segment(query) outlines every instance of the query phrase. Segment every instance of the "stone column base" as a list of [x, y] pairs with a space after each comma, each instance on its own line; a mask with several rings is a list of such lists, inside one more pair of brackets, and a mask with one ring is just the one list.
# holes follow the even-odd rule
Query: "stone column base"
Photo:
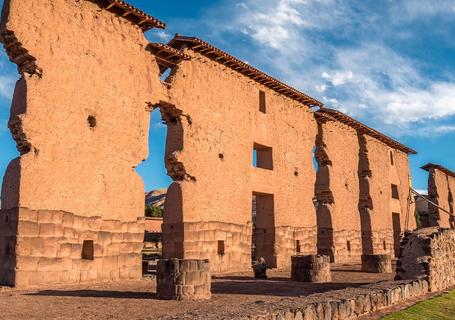
[[321, 255], [304, 255], [300, 256], [292, 256], [291, 260], [292, 264], [291, 275], [291, 279], [294, 281], [304, 282], [321, 283], [331, 282], [330, 257]]
[[362, 271], [364, 272], [375, 273], [391, 273], [393, 272], [392, 267], [392, 259], [390, 255], [362, 255]]
[[159, 299], [170, 300], [207, 300], [211, 298], [211, 279], [210, 264], [208, 260], [173, 259], [158, 260], [157, 285], [157, 294]]

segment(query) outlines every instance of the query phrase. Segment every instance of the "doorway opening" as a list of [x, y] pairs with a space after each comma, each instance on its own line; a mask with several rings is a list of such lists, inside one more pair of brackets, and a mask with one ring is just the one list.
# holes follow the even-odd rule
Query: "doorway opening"
[[276, 268], [277, 264], [277, 261], [275, 249], [275, 224], [274, 201], [274, 195], [272, 194], [253, 192], [252, 209], [253, 234], [252, 241], [252, 260], [255, 261], [264, 258], [268, 268]]
[[394, 213], [396, 212], [392, 213], [393, 232], [394, 242], [394, 252], [396, 257], [398, 257], [400, 249], [401, 238], [402, 234], [401, 225], [400, 213]]

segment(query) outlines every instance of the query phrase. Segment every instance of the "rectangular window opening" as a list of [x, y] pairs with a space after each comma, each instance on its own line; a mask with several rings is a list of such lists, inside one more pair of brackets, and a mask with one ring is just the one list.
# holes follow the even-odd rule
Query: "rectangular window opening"
[[253, 151], [253, 166], [255, 167], [269, 170], [273, 170], [273, 154], [272, 149], [273, 148], [262, 145], [255, 143], [254, 142]]
[[94, 260], [94, 241], [92, 240], [84, 240], [83, 243], [81, 257], [84, 260]]
[[390, 161], [392, 166], [394, 166], [394, 156], [393, 151], [390, 151]]
[[218, 255], [223, 256], [225, 255], [225, 241], [223, 240], [219, 240], [218, 242], [218, 246], [217, 251]]
[[296, 240], [296, 252], [297, 254], [301, 253], [301, 244], [300, 240]]
[[391, 186], [392, 198], [395, 199], [399, 200], [399, 195], [398, 186], [393, 184]]
[[264, 91], [260, 90], [259, 93], [259, 111], [263, 113], [266, 113], [266, 96]]
[[347, 241], [347, 249], [349, 253], [351, 250], [351, 245], [350, 241]]

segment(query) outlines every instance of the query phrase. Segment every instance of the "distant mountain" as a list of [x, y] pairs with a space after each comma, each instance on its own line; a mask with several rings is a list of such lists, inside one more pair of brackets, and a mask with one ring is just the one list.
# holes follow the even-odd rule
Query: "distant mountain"
[[145, 193], [145, 204], [147, 205], [159, 207], [163, 209], [164, 208], [164, 204], [166, 197], [167, 189], [157, 189], [159, 190], [155, 190], [148, 192]]

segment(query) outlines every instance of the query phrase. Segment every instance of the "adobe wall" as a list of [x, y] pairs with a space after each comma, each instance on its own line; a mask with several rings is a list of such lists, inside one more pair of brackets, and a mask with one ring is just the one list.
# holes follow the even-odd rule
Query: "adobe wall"
[[[449, 176], [445, 173], [435, 168], [429, 170], [428, 191], [429, 200], [448, 211], [453, 213], [453, 196], [455, 193], [455, 178]], [[426, 227], [431, 226], [437, 226], [445, 228], [450, 228], [450, 221], [448, 213], [444, 212], [434, 205], [428, 204], [428, 221], [429, 225], [425, 225]]]
[[[315, 209], [312, 201], [315, 177], [312, 161], [312, 150], [317, 127], [309, 108], [260, 85], [248, 78], [187, 48], [186, 53], [192, 56], [191, 60], [182, 62], [168, 80], [171, 84], [170, 99], [183, 115], [177, 125], [169, 126], [167, 154], [168, 172], [185, 171], [179, 175], [181, 179], [170, 187], [166, 201], [163, 227], [165, 256], [192, 259], [210, 259], [213, 272], [244, 270], [251, 268], [252, 218], [252, 193], [273, 194], [274, 215], [267, 226], [257, 226], [257, 242], [264, 244], [259, 255], [266, 255], [270, 266], [290, 266], [291, 256], [296, 253], [298, 239], [301, 244], [301, 253], [316, 253], [316, 220]], [[273, 147], [273, 170], [252, 167], [253, 143]], [[266, 93], [267, 114], [259, 112], [259, 89]], [[225, 255], [217, 254], [218, 241], [225, 241]], [[177, 199], [183, 205], [180, 212], [172, 212]], [[178, 238], [179, 233], [183, 231], [183, 238]], [[180, 142], [169, 145], [171, 140]]]
[[429, 284], [429, 289], [434, 292], [447, 289], [455, 286], [455, 230], [434, 227], [430, 227], [411, 232], [406, 233], [401, 243], [401, 250], [399, 258], [397, 262], [396, 279], [401, 280], [413, 279], [427, 280]]
[[[397, 255], [399, 247], [400, 235], [404, 230], [406, 222], [406, 215], [408, 208], [408, 199], [410, 191], [410, 171], [408, 158], [407, 154], [393, 149], [373, 138], [366, 136], [364, 141], [369, 160], [368, 165], [370, 173], [368, 177], [369, 185], [369, 196], [371, 199], [371, 207], [368, 211], [370, 216], [366, 219], [371, 222], [371, 232], [365, 231], [362, 236], [366, 237], [366, 242], [372, 242], [372, 248], [364, 248], [365, 254], [386, 254]], [[408, 229], [412, 230], [416, 228], [414, 216], [414, 204], [409, 204], [409, 212]], [[392, 198], [392, 184], [397, 186], [399, 199]], [[400, 218], [395, 221], [395, 227], [394, 228], [393, 213]], [[393, 158], [393, 165], [391, 159], [391, 151]]]
[[[101, 8], [91, 1], [57, 0], [4, 0], [0, 37], [10, 58], [18, 65], [21, 78], [17, 83], [12, 104], [9, 125], [21, 155], [10, 163], [5, 176], [2, 191], [2, 216], [0, 230], [8, 229], [7, 216], [14, 212], [18, 237], [2, 236], [0, 245], [5, 248], [12, 241], [19, 243], [16, 248], [17, 262], [0, 266], [2, 274], [16, 272], [16, 285], [28, 284], [23, 273], [36, 270], [23, 259], [45, 259], [52, 267], [53, 277], [43, 276], [41, 284], [83, 281], [87, 279], [73, 264], [83, 263], [72, 253], [73, 270], [80, 275], [56, 277], [59, 272], [63, 274], [70, 262], [59, 250], [70, 243], [79, 249], [86, 238], [95, 241], [95, 254], [104, 258], [84, 263], [91, 272], [89, 280], [116, 280], [120, 271], [122, 255], [128, 252], [136, 263], [127, 272], [130, 278], [140, 278], [140, 251], [136, 235], [130, 239], [127, 228], [121, 226], [133, 224], [135, 233], [143, 233], [144, 189], [142, 181], [134, 169], [147, 155], [149, 116], [148, 103], [157, 103], [164, 95], [159, 79], [158, 67], [153, 56], [146, 50], [147, 42], [141, 30], [127, 20]], [[68, 226], [68, 236], [64, 235], [65, 241], [56, 241], [63, 236], [59, 218], [51, 223], [46, 218], [50, 212], [58, 216], [62, 213], [87, 222], [88, 227]], [[30, 253], [26, 247], [28, 242], [46, 238], [46, 245]], [[110, 247], [101, 250], [108, 232], [119, 238]], [[107, 275], [95, 274], [102, 269], [113, 271]], [[15, 284], [2, 277], [1, 283]], [[105, 266], [109, 259], [119, 261]], [[34, 215], [33, 222], [27, 217]], [[46, 248], [51, 242], [52, 250]]]
[[335, 121], [325, 121], [318, 119], [319, 130], [316, 145], [316, 156], [319, 168], [316, 181], [315, 194], [318, 201], [317, 215], [318, 219], [318, 249], [320, 253], [329, 255], [335, 263], [359, 263], [362, 252], [360, 217], [358, 205], [360, 192], [358, 171], [359, 161], [359, 146], [356, 129]]
[[[398, 254], [400, 239], [406, 225], [406, 213], [410, 211], [408, 229], [412, 230], [416, 228], [413, 203], [408, 206], [410, 182], [410, 172], [408, 158], [406, 153], [390, 147], [370, 136], [360, 133], [352, 127], [335, 120], [316, 113], [319, 125], [319, 130], [316, 142], [316, 156], [319, 167], [315, 189], [315, 194], [318, 201], [317, 215], [318, 219], [318, 252], [331, 256], [333, 261], [341, 263], [358, 263], [362, 254]], [[392, 184], [397, 186], [399, 200], [392, 197]]]

